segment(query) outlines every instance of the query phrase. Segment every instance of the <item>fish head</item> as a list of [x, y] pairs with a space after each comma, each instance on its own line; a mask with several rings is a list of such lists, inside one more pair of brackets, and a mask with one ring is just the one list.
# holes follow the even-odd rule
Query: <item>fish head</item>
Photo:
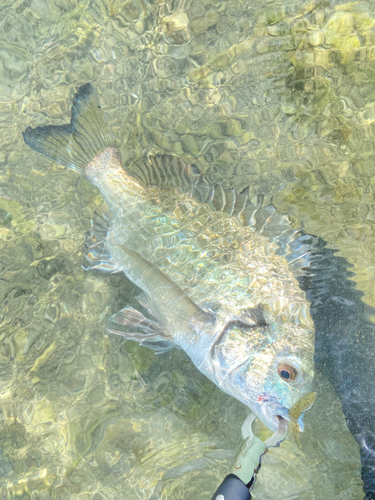
[[[248, 385], [252, 384], [253, 390], [251, 392], [254, 399], [250, 406], [264, 424], [272, 430], [277, 430], [279, 423], [279, 417], [292, 421], [289, 410], [307, 394], [311, 392], [313, 381], [313, 350], [310, 355], [303, 349], [298, 353], [281, 343], [276, 342], [271, 344], [256, 356], [248, 373]], [[303, 418], [304, 412], [300, 412], [296, 421], [301, 431], [303, 430]]]
[[[289, 411], [301, 398], [312, 390], [313, 382], [313, 365], [314, 349], [313, 340], [306, 341], [307, 332], [300, 332], [301, 342], [292, 342], [283, 335], [280, 339], [273, 339], [266, 335], [265, 329], [259, 330], [257, 344], [249, 339], [256, 336], [256, 328], [250, 334], [247, 345], [243, 344], [241, 352], [237, 351], [236, 360], [243, 356], [241, 360], [226, 379], [231, 381], [230, 393], [249, 407], [268, 428], [274, 431], [278, 428], [280, 417], [292, 421]], [[297, 418], [299, 430], [303, 430], [303, 410]], [[242, 355], [247, 347], [247, 356]]]
[[[234, 312], [228, 309], [222, 316], [212, 308], [214, 320], [203, 328], [199, 327], [199, 334], [193, 338], [200, 340], [195, 343], [185, 341], [180, 344], [193, 360], [200, 360], [196, 365], [203, 373], [223, 390], [248, 406], [267, 427], [274, 431], [279, 427], [280, 417], [290, 421], [289, 409], [305, 395], [312, 391], [314, 372], [314, 331], [312, 323], [301, 321], [299, 317], [286, 318], [282, 317], [275, 319], [275, 315], [267, 317], [265, 308], [249, 309]], [[297, 422], [301, 431], [303, 427], [303, 411]]]

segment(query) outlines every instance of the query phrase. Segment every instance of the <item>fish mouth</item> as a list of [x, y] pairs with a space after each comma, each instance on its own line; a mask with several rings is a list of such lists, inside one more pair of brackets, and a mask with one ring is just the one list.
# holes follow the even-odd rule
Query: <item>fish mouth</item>
[[276, 431], [279, 425], [280, 417], [286, 420], [290, 420], [287, 408], [283, 406], [279, 403], [275, 401], [263, 400], [260, 405], [261, 414], [260, 417], [263, 422], [273, 431]]
[[[275, 431], [278, 429], [280, 422], [280, 418], [291, 422], [291, 418], [289, 414], [289, 409], [284, 406], [276, 400], [270, 399], [263, 399], [259, 403], [259, 417], [263, 422], [270, 430]], [[298, 423], [300, 432], [303, 432], [304, 426], [303, 417], [305, 412], [303, 412], [298, 419], [297, 423]]]

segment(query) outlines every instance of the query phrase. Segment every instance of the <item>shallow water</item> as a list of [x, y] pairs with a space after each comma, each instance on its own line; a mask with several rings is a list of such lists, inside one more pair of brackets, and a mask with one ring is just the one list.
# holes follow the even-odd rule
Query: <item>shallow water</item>
[[[308, 283], [300, 283], [308, 291], [317, 328], [318, 401], [306, 415], [306, 431], [301, 438], [303, 455], [291, 439], [268, 455], [254, 488], [255, 498], [363, 498], [360, 451], [366, 466], [362, 472], [370, 499], [374, 451], [366, 452], [362, 435], [375, 437], [371, 408], [375, 408], [373, 354], [375, 290], [374, 168], [375, 70], [375, 15], [373, 2], [200, 2], [94, 1], [4, 1], [0, 2], [0, 450], [0, 490], [2, 498], [71, 499], [183, 499], [208, 498], [228, 471], [241, 444], [240, 427], [248, 411], [241, 404], [219, 391], [192, 366], [183, 353], [175, 351], [156, 357], [152, 351], [106, 333], [105, 324], [110, 315], [133, 301], [138, 292], [124, 277], [82, 271], [83, 243], [94, 211], [101, 201], [98, 191], [83, 178], [32, 152], [22, 141], [21, 131], [30, 126], [67, 123], [72, 97], [79, 85], [90, 81], [97, 88], [105, 115], [121, 146], [122, 163], [129, 165], [148, 151], [174, 154], [196, 163], [211, 179], [239, 189], [249, 185], [252, 194], [262, 194], [308, 233], [321, 237], [345, 262], [326, 252], [327, 262]], [[361, 449], [346, 425], [344, 413]], [[278, 478], [278, 491], [268, 477]]]

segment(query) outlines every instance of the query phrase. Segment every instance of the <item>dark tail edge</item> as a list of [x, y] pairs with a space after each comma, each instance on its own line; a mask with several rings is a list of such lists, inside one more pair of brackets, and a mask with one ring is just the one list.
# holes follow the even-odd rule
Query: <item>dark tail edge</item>
[[114, 139], [107, 126], [101, 109], [96, 91], [91, 83], [87, 83], [79, 88], [74, 97], [71, 113], [71, 119], [69, 124], [59, 125], [52, 125], [34, 128], [28, 127], [23, 133], [23, 137], [26, 144], [36, 151], [64, 166], [83, 174], [86, 166], [96, 155], [107, 147], [114, 145]]

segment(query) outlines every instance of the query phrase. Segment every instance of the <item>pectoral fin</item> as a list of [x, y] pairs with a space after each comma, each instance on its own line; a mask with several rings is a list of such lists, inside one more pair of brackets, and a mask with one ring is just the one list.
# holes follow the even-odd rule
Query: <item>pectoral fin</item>
[[189, 329], [197, 331], [207, 324], [212, 322], [212, 318], [188, 297], [189, 296], [163, 272], [144, 258], [138, 253], [124, 246], [120, 246], [123, 252], [123, 269], [126, 275], [138, 286], [143, 290], [140, 302], [147, 308], [151, 316], [156, 319], [163, 329], [169, 332], [172, 337], [176, 333], [189, 330]]

